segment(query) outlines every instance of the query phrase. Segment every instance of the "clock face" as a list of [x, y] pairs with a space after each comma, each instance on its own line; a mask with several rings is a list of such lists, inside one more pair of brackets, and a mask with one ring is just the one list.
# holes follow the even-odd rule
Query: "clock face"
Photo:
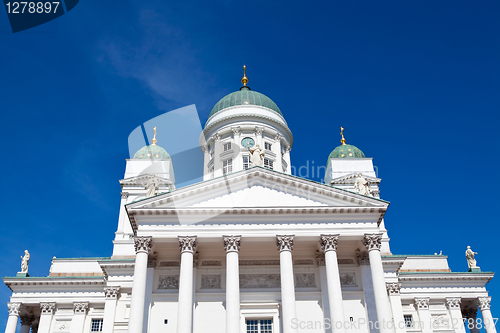
[[242, 139], [241, 143], [243, 147], [250, 148], [254, 146], [255, 144], [254, 140], [252, 138], [246, 137], [247, 138]]

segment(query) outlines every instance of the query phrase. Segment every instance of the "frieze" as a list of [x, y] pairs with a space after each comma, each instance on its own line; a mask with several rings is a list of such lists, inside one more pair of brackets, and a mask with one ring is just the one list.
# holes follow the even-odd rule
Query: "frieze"
[[202, 266], [222, 266], [222, 264], [221, 260], [202, 260]]
[[298, 288], [305, 288], [316, 287], [315, 277], [315, 273], [296, 273], [295, 276], [295, 287]]
[[314, 265], [314, 260], [312, 259], [298, 259], [294, 260], [294, 265]]
[[281, 288], [280, 274], [240, 274], [240, 288]]
[[280, 261], [278, 260], [240, 260], [239, 263], [240, 266], [263, 265], [280, 265]]
[[179, 267], [180, 265], [180, 261], [160, 261], [158, 267]]
[[159, 278], [159, 282], [158, 289], [179, 289], [179, 276], [177, 275], [160, 275]]
[[342, 286], [356, 286], [355, 273], [340, 273], [340, 281]]
[[221, 275], [219, 274], [205, 274], [201, 275], [201, 289], [221, 289]]

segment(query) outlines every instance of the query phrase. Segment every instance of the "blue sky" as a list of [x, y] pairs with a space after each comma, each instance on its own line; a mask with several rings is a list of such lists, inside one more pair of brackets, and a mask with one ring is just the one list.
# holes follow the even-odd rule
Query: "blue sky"
[[[292, 165], [324, 165], [329, 154], [340, 143], [339, 126], [344, 126], [347, 142], [361, 148], [366, 156], [373, 157], [381, 178], [381, 197], [391, 202], [386, 218], [393, 254], [432, 254], [442, 250], [454, 271], [468, 270], [464, 254], [467, 244], [477, 253], [478, 265], [485, 271], [499, 271], [498, 246], [500, 183], [496, 169], [499, 163], [500, 85], [500, 3], [496, 1], [237, 1], [123, 1], [119, 2], [82, 0], [73, 10], [50, 23], [12, 35], [6, 13], [0, 10], [0, 89], [1, 105], [2, 191], [1, 276], [11, 276], [20, 270], [20, 256], [26, 248], [31, 252], [30, 275], [47, 276], [51, 257], [110, 256], [117, 223], [120, 194], [119, 179], [123, 178], [128, 149], [128, 135], [139, 125], [168, 111], [195, 103], [203, 125], [212, 107], [221, 97], [240, 88], [241, 66], [246, 63], [250, 88], [271, 97], [282, 111], [296, 140], [291, 153]], [[499, 316], [500, 284], [495, 278], [488, 286], [492, 300], [493, 317]], [[0, 287], [0, 301], [7, 302], [10, 290]], [[5, 324], [8, 310], [5, 306], [0, 324]]]

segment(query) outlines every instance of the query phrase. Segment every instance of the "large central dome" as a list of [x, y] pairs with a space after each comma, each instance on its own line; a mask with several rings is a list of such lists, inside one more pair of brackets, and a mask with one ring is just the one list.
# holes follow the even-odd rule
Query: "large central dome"
[[265, 107], [283, 116], [280, 110], [276, 104], [268, 97], [258, 92], [251, 90], [248, 86], [243, 86], [240, 90], [227, 95], [220, 100], [213, 108], [209, 116], [209, 118], [218, 112], [224, 109], [235, 106], [242, 105], [252, 105]]

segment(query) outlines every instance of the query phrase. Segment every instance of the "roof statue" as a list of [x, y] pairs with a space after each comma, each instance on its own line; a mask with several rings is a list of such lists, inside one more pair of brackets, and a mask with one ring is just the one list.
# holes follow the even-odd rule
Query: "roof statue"
[[21, 264], [21, 272], [19, 273], [27, 273], [28, 271], [28, 267], [29, 263], [30, 255], [27, 249], [24, 251], [25, 255], [23, 256], [21, 256], [22, 261]]
[[250, 158], [251, 166], [263, 166], [263, 162], [264, 152], [259, 146], [260, 145], [256, 145], [254, 146], [249, 148], [249, 152], [251, 153]]
[[469, 271], [477, 270], [480, 268], [476, 264], [475, 254], [479, 254], [476, 252], [474, 252], [472, 251], [470, 246], [467, 246], [467, 250], [465, 252], [466, 257], [469, 269]]
[[363, 177], [361, 173], [358, 173], [357, 177], [355, 181], [354, 187], [357, 192], [363, 195], [370, 196], [371, 196], [370, 185], [369, 181], [364, 177]]
[[149, 197], [155, 196], [158, 188], [160, 184], [159, 183], [159, 178], [158, 180], [154, 174], [153, 174], [146, 184], [145, 189], [147, 190], [146, 195], [147, 199]]

